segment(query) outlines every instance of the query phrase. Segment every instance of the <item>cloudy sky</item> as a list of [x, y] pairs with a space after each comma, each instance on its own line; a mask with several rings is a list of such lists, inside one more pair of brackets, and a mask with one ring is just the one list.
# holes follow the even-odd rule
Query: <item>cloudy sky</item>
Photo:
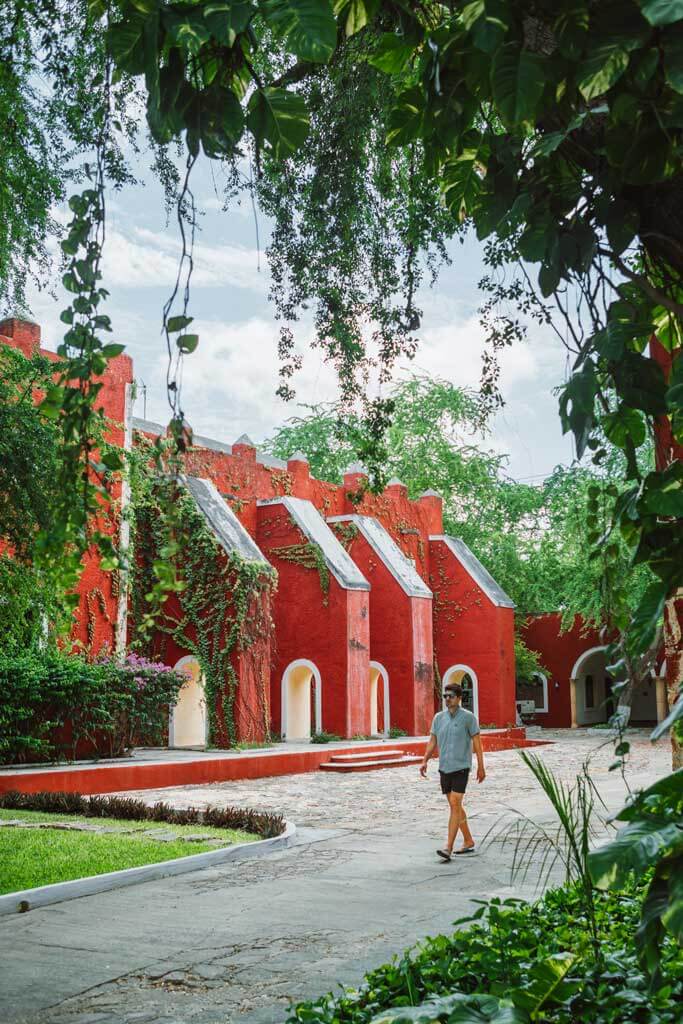
[[[195, 432], [230, 443], [246, 432], [257, 444], [297, 410], [296, 401], [315, 403], [336, 397], [335, 377], [318, 350], [309, 349], [310, 329], [303, 323], [295, 335], [305, 363], [295, 382], [298, 398], [291, 404], [277, 399], [277, 327], [268, 298], [268, 267], [263, 251], [267, 243], [268, 223], [259, 215], [260, 253], [253, 212], [247, 200], [227, 213], [221, 211], [221, 183], [207, 167], [195, 169], [194, 190], [203, 215], [195, 252], [191, 307], [200, 341], [197, 351], [185, 360], [183, 375], [183, 408]], [[104, 282], [112, 294], [107, 304], [116, 340], [124, 343], [133, 359], [139, 388], [134, 415], [165, 423], [170, 419], [165, 393], [166, 349], [160, 333], [161, 310], [175, 279], [179, 247], [176, 225], [167, 223], [161, 191], [153, 182], [113, 196], [109, 203]], [[561, 433], [553, 388], [564, 380], [567, 354], [550, 330], [533, 329], [528, 342], [510, 348], [502, 358], [501, 387], [506, 404], [493, 423], [486, 445], [509, 455], [509, 473], [517, 479], [536, 480], [572, 458], [571, 441]], [[480, 298], [476, 284], [484, 272], [479, 244], [472, 238], [452, 245], [453, 264], [443, 270], [436, 285], [419, 296], [424, 311], [418, 352], [413, 363], [401, 363], [397, 372], [424, 371], [463, 386], [478, 386], [484, 337], [476, 313]], [[65, 306], [64, 295], [31, 294], [33, 316], [42, 326], [45, 347], [56, 349], [60, 335], [59, 311]]]

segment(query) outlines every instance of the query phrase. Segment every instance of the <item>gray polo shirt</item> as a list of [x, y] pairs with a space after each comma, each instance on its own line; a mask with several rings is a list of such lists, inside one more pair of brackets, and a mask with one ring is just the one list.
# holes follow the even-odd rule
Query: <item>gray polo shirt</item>
[[451, 772], [472, 768], [472, 737], [480, 732], [478, 721], [473, 713], [460, 706], [452, 715], [447, 709], [436, 714], [431, 725], [430, 733], [436, 737], [439, 750], [439, 771], [444, 772]]

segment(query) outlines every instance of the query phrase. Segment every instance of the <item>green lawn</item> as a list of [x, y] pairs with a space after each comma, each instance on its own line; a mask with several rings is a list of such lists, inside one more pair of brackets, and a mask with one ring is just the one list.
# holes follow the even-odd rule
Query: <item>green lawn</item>
[[[216, 844], [205, 840], [220, 838], [227, 845], [258, 840], [258, 836], [241, 831], [194, 826], [177, 826], [161, 822], [146, 822], [72, 816], [0, 809], [0, 819], [11, 820], [67, 822], [73, 824], [86, 822], [101, 826], [116, 827], [122, 831], [111, 833], [68, 831], [56, 829], [29, 829], [0, 826], [0, 894], [58, 882], [159, 862], [219, 848]], [[180, 838], [164, 841], [139, 833], [151, 829], [159, 832], [172, 833]], [[204, 840], [188, 842], [180, 836], [203, 835]], [[124, 830], [134, 829], [133, 834], [125, 834]]]

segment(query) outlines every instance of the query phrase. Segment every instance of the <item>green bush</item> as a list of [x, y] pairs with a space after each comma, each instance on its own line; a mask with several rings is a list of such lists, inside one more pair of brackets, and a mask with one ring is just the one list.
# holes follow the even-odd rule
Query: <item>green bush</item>
[[202, 825], [220, 829], [244, 830], [266, 838], [278, 836], [285, 830], [285, 819], [279, 814], [232, 807], [174, 808], [162, 801], [151, 805], [133, 797], [104, 795], [84, 796], [78, 793], [54, 792], [22, 793], [14, 790], [0, 795], [0, 808], [18, 811], [36, 811], [85, 817], [110, 818], [126, 820], [167, 822], [176, 825]]
[[165, 729], [169, 704], [173, 704], [184, 681], [183, 675], [131, 654], [121, 664], [107, 657], [92, 663], [80, 657], [46, 651], [19, 655], [0, 654], [0, 762], [7, 763], [49, 759], [61, 756], [75, 757], [81, 749], [94, 756], [119, 756], [142, 738], [147, 742], [159, 741]]
[[394, 739], [404, 737], [408, 735], [406, 731], [396, 726], [391, 726], [389, 730], [389, 738]]
[[287, 1024], [356, 1024], [413, 1022], [504, 1022], [522, 1024], [533, 1019], [565, 1024], [680, 1024], [683, 1001], [683, 950], [672, 942], [667, 942], [662, 959], [662, 983], [653, 991], [639, 965], [633, 938], [639, 919], [642, 889], [632, 884], [624, 893], [596, 895], [597, 920], [603, 957], [596, 962], [590, 929], [582, 911], [583, 897], [576, 885], [551, 891], [535, 905], [516, 900], [496, 900], [482, 906], [470, 920], [470, 926], [448, 935], [437, 935], [366, 975], [360, 988], [302, 1003], [292, 1009]]
[[314, 744], [326, 744], [330, 742], [336, 742], [341, 740], [341, 737], [336, 734], [322, 731], [312, 733], [309, 741]]

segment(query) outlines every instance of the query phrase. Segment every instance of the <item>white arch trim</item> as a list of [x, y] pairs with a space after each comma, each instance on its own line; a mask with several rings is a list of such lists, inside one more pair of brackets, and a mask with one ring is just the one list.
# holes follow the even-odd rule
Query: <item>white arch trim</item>
[[287, 690], [288, 676], [291, 671], [303, 667], [309, 669], [313, 677], [315, 689], [315, 715], [314, 732], [322, 732], [322, 696], [321, 692], [322, 686], [321, 675], [316, 665], [308, 659], [297, 659], [289, 664], [284, 670], [281, 683], [281, 727], [284, 740], [288, 739], [285, 733], [287, 718]]
[[541, 713], [547, 713], [549, 709], [548, 702], [548, 683], [547, 676], [540, 672], [534, 672], [533, 676], [541, 680], [543, 691], [543, 703], [542, 707], [536, 707], [535, 712], [536, 714]]
[[388, 672], [381, 663], [374, 661], [369, 661], [369, 668], [378, 672], [383, 681], [384, 713], [384, 727], [382, 735], [388, 738], [390, 726], [390, 705], [389, 682]]
[[473, 688], [473, 712], [475, 717], [479, 718], [479, 709], [478, 678], [475, 672], [470, 666], [463, 664], [456, 664], [447, 669], [442, 678], [442, 689], [451, 681], [451, 677], [457, 673], [467, 673], [472, 680]]
[[597, 653], [606, 651], [607, 647], [604, 645], [591, 648], [582, 653], [576, 661], [570, 674], [570, 679], [577, 679], [579, 673], [582, 669], [585, 662], [592, 656]]
[[[196, 665], [199, 670], [197, 680], [203, 691], [205, 687], [204, 678], [198, 658], [194, 655], [187, 655], [180, 658], [177, 663], [173, 666], [174, 671], [184, 673], [185, 668], [191, 665]], [[168, 746], [172, 748], [175, 744], [175, 710], [177, 705], [170, 705], [169, 712]], [[209, 717], [205, 702], [204, 700], [203, 719], [204, 745], [208, 744], [209, 736]]]

